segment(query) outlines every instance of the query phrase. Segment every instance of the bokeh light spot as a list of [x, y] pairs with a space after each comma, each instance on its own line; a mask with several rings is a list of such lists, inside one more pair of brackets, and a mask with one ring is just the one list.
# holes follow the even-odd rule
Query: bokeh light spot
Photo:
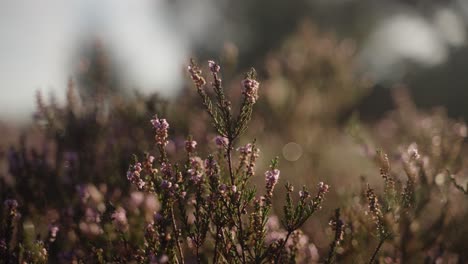
[[283, 146], [282, 153], [284, 158], [289, 161], [296, 161], [302, 156], [303, 150], [302, 152], [302, 147], [298, 144], [294, 142], [290, 142]]

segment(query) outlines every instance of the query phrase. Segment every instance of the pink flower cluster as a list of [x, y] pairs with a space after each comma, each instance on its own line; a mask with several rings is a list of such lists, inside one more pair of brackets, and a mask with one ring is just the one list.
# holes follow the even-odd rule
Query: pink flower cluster
[[131, 166], [127, 172], [127, 179], [131, 182], [135, 184], [140, 190], [145, 186], [145, 182], [141, 179], [140, 174], [142, 170], [142, 166], [139, 162], [133, 166]]
[[329, 189], [329, 185], [326, 184], [322, 182], [319, 182], [318, 185], [319, 193], [328, 193]]
[[172, 166], [171, 164], [167, 162], [163, 162], [161, 165], [161, 169], [160, 169], [162, 174], [166, 176], [166, 178], [170, 178], [172, 174]]
[[118, 231], [124, 232], [128, 230], [128, 222], [125, 209], [121, 207], [115, 210], [115, 211], [111, 216], [113, 223], [115, 227]]
[[189, 161], [190, 163], [190, 167], [187, 172], [189, 175], [190, 176], [190, 180], [194, 182], [196, 184], [200, 183], [202, 181], [203, 171], [203, 162], [201, 158], [199, 157], [191, 157]]
[[269, 201], [271, 198], [272, 197], [274, 188], [277, 183], [279, 179], [280, 171], [277, 169], [273, 169], [265, 172], [266, 190], [266, 199]]
[[216, 73], [218, 73], [220, 71], [220, 67], [217, 63], [212, 60], [209, 60], [208, 63], [209, 67], [211, 72]]
[[206, 159], [204, 163], [205, 167], [206, 176], [211, 177], [216, 175], [217, 167], [216, 169], [217, 164], [215, 160], [213, 159]]
[[59, 230], [59, 227], [56, 225], [50, 225], [49, 228], [49, 240], [50, 242], [54, 242], [56, 240], [57, 234]]
[[17, 209], [18, 207], [18, 202], [16, 200], [12, 199], [8, 199], [4, 201], [4, 205], [10, 210], [12, 210], [12, 211]]
[[185, 148], [188, 153], [193, 153], [196, 148], [197, 144], [198, 143], [194, 140], [186, 140], [185, 143]]
[[164, 147], [168, 144], [168, 131], [169, 125], [166, 119], [161, 119], [156, 116], [151, 121], [152, 124], [156, 131], [155, 139], [157, 144]]
[[249, 143], [244, 146], [237, 148], [237, 151], [240, 152], [240, 166], [245, 166], [247, 171], [247, 175], [253, 176], [255, 174], [254, 170], [256, 161], [259, 156], [259, 149], [254, 147], [254, 145], [250, 143]]
[[326, 184], [322, 182], [319, 182], [318, 185], [318, 191], [316, 195], [313, 200], [313, 206], [317, 209], [321, 209], [321, 205], [325, 198], [325, 194], [329, 192], [329, 185]]
[[249, 143], [244, 146], [237, 148], [237, 152], [238, 150], [241, 154], [246, 156], [252, 153], [252, 145], [253, 144]]
[[191, 65], [187, 67], [190, 74], [191, 78], [197, 87], [200, 87], [206, 84], [206, 80], [201, 76], [202, 71], [196, 66], [195, 65]]
[[249, 103], [253, 104], [257, 101], [258, 97], [259, 82], [253, 79], [247, 78], [242, 81], [242, 92], [247, 99]]
[[226, 147], [228, 144], [228, 139], [225, 137], [220, 136], [216, 136], [215, 139], [215, 143], [218, 147], [222, 148], [220, 147]]

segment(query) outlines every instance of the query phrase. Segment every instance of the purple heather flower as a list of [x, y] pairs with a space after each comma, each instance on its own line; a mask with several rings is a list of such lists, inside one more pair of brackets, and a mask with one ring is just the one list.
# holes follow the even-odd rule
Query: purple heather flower
[[280, 172], [278, 169], [274, 169], [265, 172], [266, 190], [266, 200], [269, 204], [271, 201], [271, 196], [272, 198], [274, 188], [277, 183], [279, 179]]
[[226, 147], [228, 144], [228, 139], [225, 137], [220, 136], [216, 136], [215, 138], [215, 142], [218, 147]]
[[277, 169], [273, 169], [275, 170], [270, 170], [266, 172], [265, 173], [265, 177], [267, 184], [274, 187], [275, 186], [279, 179], [280, 171]]
[[258, 97], [259, 82], [253, 79], [247, 78], [242, 81], [242, 92], [246, 98], [247, 98], [248, 102], [253, 104], [257, 101]]
[[59, 230], [59, 227], [56, 225], [50, 225], [49, 228], [49, 232], [50, 236], [49, 240], [50, 242], [54, 242], [56, 240], [57, 234]]
[[324, 182], [319, 182], [318, 184], [318, 188], [320, 193], [327, 193], [329, 190], [329, 185], [322, 183]]
[[8, 199], [4, 201], [4, 205], [10, 210], [16, 210], [18, 207], [18, 202], [14, 199]]
[[172, 165], [169, 163], [163, 162], [161, 165], [161, 171], [164, 175], [169, 177], [172, 173]]
[[246, 156], [252, 153], [252, 145], [253, 144], [249, 143], [244, 146], [237, 148], [237, 152], [238, 151], [242, 154]]
[[197, 145], [197, 142], [194, 140], [186, 140], [185, 143], [185, 148], [188, 153], [192, 153], [195, 149]]
[[206, 80], [201, 76], [202, 71], [196, 66], [195, 65], [191, 65], [187, 67], [193, 81], [197, 87], [200, 87], [206, 84]]
[[163, 180], [161, 184], [161, 188], [164, 189], [170, 189], [172, 187], [172, 183], [170, 181], [164, 180]]
[[198, 157], [191, 157], [189, 161], [190, 163], [190, 167], [187, 172], [188, 172], [189, 175], [191, 180], [192, 181], [197, 184], [198, 183], [202, 180], [203, 161]]
[[123, 232], [127, 230], [128, 228], [128, 222], [125, 209], [124, 209], [121, 207], [119, 207], [111, 216], [114, 226], [115, 224], [116, 229]]
[[222, 194], [224, 194], [226, 192], [227, 188], [228, 187], [224, 184], [221, 184], [218, 188], [219, 192]]
[[309, 198], [310, 196], [309, 192], [307, 191], [302, 190], [298, 192], [300, 193], [299, 194], [300, 198], [305, 199]]
[[155, 213], [153, 219], [154, 217], [154, 222], [156, 223], [160, 222], [163, 218], [162, 214], [158, 212]]
[[135, 184], [140, 190], [145, 186], [145, 182], [141, 179], [140, 174], [140, 173], [142, 170], [142, 165], [141, 163], [137, 163], [133, 166], [131, 166], [127, 172], [127, 179], [131, 182]]
[[208, 63], [209, 67], [211, 71], [211, 72], [216, 73], [218, 73], [220, 71], [220, 67], [215, 61], [211, 60], [209, 60]]
[[156, 131], [155, 139], [157, 144], [161, 146], [166, 146], [168, 143], [168, 131], [169, 125], [166, 119], [161, 119], [159, 118], [155, 115], [154, 119], [151, 120], [151, 122]]

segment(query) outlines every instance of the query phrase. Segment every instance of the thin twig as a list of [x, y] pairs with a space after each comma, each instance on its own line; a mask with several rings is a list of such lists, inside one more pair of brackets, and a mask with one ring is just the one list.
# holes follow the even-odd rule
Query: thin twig
[[379, 243], [374, 252], [369, 262], [369, 264], [373, 264], [375, 261], [376, 255], [377, 257], [378, 252], [385, 241], [388, 237], [388, 235], [384, 237], [379, 241]]
[[173, 228], [176, 241], [177, 248], [179, 252], [180, 256], [181, 264], [184, 264], [184, 257], [180, 243], [179, 234], [175, 220], [174, 212], [173, 207], [172, 205], [170, 208], [170, 209], [172, 221]]
[[[239, 202], [236, 206], [237, 212], [239, 232], [238, 239], [241, 246], [242, 255], [242, 259], [243, 263], [246, 263], [245, 248], [246, 248], [244, 242], [244, 236], [242, 220], [241, 212], [240, 208], [240, 204]], [[231, 185], [235, 185], [235, 180], [232, 168], [232, 161], [231, 154], [233, 138], [229, 138], [228, 146], [227, 151], [228, 164], [231, 181]]]
[[287, 235], [280, 247], [278, 248], [275, 258], [274, 263], [280, 263], [278, 262], [281, 254], [282, 249], [284, 248], [289, 238], [293, 231], [288, 231]]

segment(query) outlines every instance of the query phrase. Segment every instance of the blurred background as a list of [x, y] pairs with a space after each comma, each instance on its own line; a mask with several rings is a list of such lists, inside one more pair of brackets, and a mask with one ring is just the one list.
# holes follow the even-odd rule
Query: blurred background
[[22, 0], [18, 1], [1, 1], [0, 6], [0, 83], [2, 93], [0, 104], [0, 119], [14, 122], [30, 120], [33, 109], [32, 96], [38, 88], [48, 95], [53, 92], [63, 103], [65, 84], [69, 78], [75, 78], [89, 69], [89, 61], [97, 43], [106, 54], [113, 86], [128, 91], [135, 88], [148, 93], [156, 91], [166, 96], [174, 96], [181, 88], [186, 76], [182, 74], [188, 57], [221, 58], [222, 51], [228, 49], [236, 53], [238, 67], [259, 66], [267, 54], [279, 47], [297, 28], [304, 19], [308, 19], [319, 29], [338, 39], [349, 39], [356, 50], [357, 69], [374, 81], [376, 88], [370, 96], [374, 105], [363, 99], [364, 113], [377, 111], [388, 106], [389, 90], [394, 84], [402, 82], [408, 84], [417, 104], [425, 107], [437, 105], [446, 105], [451, 116], [467, 118], [468, 113], [463, 104], [468, 95], [466, 87], [468, 80], [464, 71], [468, 62], [466, 40], [468, 17], [468, 2], [461, 0], [444, 1], [392, 0], [366, 1], [342, 0], [300, 0], [293, 3], [281, 1], [228, 1], [200, 0], [195, 3], [186, 1], [143, 0], [139, 1], [103, 1], [75, 0], [66, 2], [50, 0], [38, 2]]

